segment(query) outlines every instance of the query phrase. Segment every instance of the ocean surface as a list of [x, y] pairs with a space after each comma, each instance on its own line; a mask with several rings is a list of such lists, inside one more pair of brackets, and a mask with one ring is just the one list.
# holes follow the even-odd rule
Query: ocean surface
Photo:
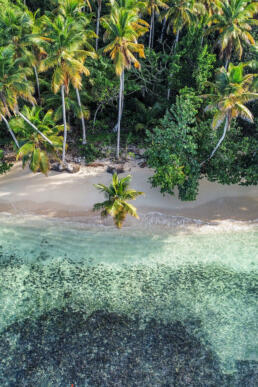
[[225, 222], [221, 225], [164, 217], [160, 214], [150, 213], [138, 226], [134, 224], [119, 230], [110, 225], [87, 224], [77, 220], [69, 221], [32, 216], [0, 214], [0, 386], [136, 386], [255, 386], [258, 379], [258, 315], [257, 311], [258, 237], [258, 227], [256, 222]]

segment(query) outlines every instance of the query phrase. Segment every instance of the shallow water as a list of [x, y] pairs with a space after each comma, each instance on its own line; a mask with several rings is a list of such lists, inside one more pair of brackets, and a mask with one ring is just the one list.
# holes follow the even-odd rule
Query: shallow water
[[[258, 229], [256, 224], [228, 224], [223, 227], [197, 224], [175, 228], [141, 227], [127, 227], [121, 231], [109, 227], [31, 217], [1, 216], [0, 243], [1, 268], [0, 275], [0, 330], [3, 339], [8, 341], [10, 349], [5, 358], [5, 364], [12, 362], [20, 343], [17, 338], [24, 324], [35, 326], [42, 316], [51, 319], [49, 313], [68, 313], [86, 320], [100, 311], [136, 321], [140, 330], [146, 330], [153, 319], [171, 332], [179, 321], [188, 334], [213, 353], [223, 375], [237, 375], [232, 385], [243, 385], [239, 382], [241, 375], [237, 371], [239, 364], [245, 364], [248, 370], [247, 385], [252, 385], [258, 362], [257, 337], [257, 285]], [[6, 376], [0, 365], [0, 385], [33, 385], [27, 372], [21, 378], [21, 384], [15, 381], [15, 371]], [[60, 378], [45, 385], [44, 376], [39, 385], [61, 386], [65, 379]], [[104, 382], [103, 374], [96, 385], [114, 385]], [[205, 385], [205, 382], [197, 382], [191, 375], [193, 385]], [[68, 328], [62, 334], [68, 337], [71, 333]], [[188, 385], [186, 380], [182, 385]]]

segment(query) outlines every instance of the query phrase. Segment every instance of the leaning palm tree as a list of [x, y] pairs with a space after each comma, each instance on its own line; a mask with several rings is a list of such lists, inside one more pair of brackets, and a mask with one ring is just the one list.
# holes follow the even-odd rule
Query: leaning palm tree
[[140, 19], [137, 10], [133, 8], [121, 7], [119, 5], [116, 1], [112, 0], [110, 5], [112, 5], [111, 14], [102, 18], [102, 23], [106, 31], [104, 36], [104, 40], [112, 41], [104, 48], [104, 52], [109, 52], [110, 56], [114, 63], [116, 73], [120, 78], [119, 104], [117, 128], [117, 142], [116, 157], [119, 158], [120, 148], [120, 130], [122, 114], [122, 110], [124, 91], [124, 70], [132, 68], [131, 67], [132, 62], [136, 68], [140, 69], [140, 64], [134, 53], [139, 53], [140, 58], [144, 58], [144, 45], [137, 42], [138, 37], [145, 34], [148, 29], [148, 23]]
[[128, 189], [131, 179], [130, 175], [126, 177], [119, 179], [117, 174], [113, 174], [112, 183], [108, 186], [101, 184], [94, 185], [98, 190], [104, 193], [106, 200], [100, 203], [96, 203], [93, 208], [94, 211], [97, 211], [101, 210], [101, 216], [106, 217], [109, 215], [113, 217], [114, 222], [117, 228], [121, 228], [125, 219], [128, 214], [138, 219], [139, 218], [135, 207], [127, 202], [127, 200], [133, 200], [144, 193], [132, 189]]
[[23, 166], [24, 168], [28, 163], [31, 170], [35, 173], [39, 171], [47, 175], [50, 168], [50, 163], [49, 158], [59, 160], [58, 152], [62, 150], [62, 144], [63, 140], [60, 134], [63, 130], [63, 125], [56, 125], [56, 124], [53, 118], [53, 111], [49, 110], [44, 114], [41, 107], [35, 106], [31, 108], [31, 109], [25, 106], [23, 110], [25, 115], [52, 141], [52, 146], [47, 142], [36, 132], [31, 130], [27, 123], [18, 117], [13, 118], [10, 122], [10, 126], [19, 134], [20, 134], [22, 145], [19, 149], [17, 155], [17, 160], [22, 158]]
[[0, 47], [0, 80], [1, 78], [0, 87], [0, 120], [4, 121], [17, 147], [19, 148], [19, 144], [7, 120], [13, 115], [18, 115], [25, 121], [39, 134], [48, 142], [52, 145], [52, 141], [34, 125], [23, 113], [19, 111], [19, 107], [18, 103], [20, 99], [33, 103], [36, 102], [32, 94], [34, 90], [31, 84], [27, 79], [32, 73], [31, 68], [19, 65], [24, 59], [15, 59], [14, 54], [14, 50], [12, 46]]
[[255, 20], [254, 16], [258, 11], [258, 3], [247, 0], [215, 0], [216, 7], [216, 11], [211, 19], [212, 25], [209, 30], [210, 32], [217, 31], [220, 33], [216, 44], [220, 47], [220, 52], [221, 58], [225, 57], [225, 68], [227, 69], [231, 56], [233, 50], [235, 50], [238, 55], [239, 59], [241, 59], [243, 51], [242, 42], [244, 42], [248, 45], [255, 45], [255, 40], [251, 33], [252, 29], [252, 24], [257, 24], [257, 20]]
[[[42, 19], [42, 26], [44, 26], [46, 36], [49, 42], [46, 48], [47, 53], [47, 57], [40, 62], [40, 71], [45, 71], [51, 68], [54, 68], [52, 79], [52, 88], [55, 94], [61, 89], [63, 112], [64, 136], [62, 158], [62, 162], [65, 163], [65, 159], [67, 138], [67, 127], [65, 101], [65, 95], [69, 94], [70, 82], [77, 91], [78, 105], [82, 108], [79, 91], [82, 86], [82, 75], [89, 76], [90, 74], [88, 68], [84, 65], [86, 57], [89, 56], [96, 59], [96, 55], [93, 48], [87, 40], [96, 36], [91, 30], [86, 31], [81, 28], [81, 24], [76, 22], [74, 18], [58, 15], [53, 21], [45, 15]], [[81, 114], [83, 130], [83, 143], [86, 144], [86, 132], [84, 118], [85, 115]], [[88, 48], [85, 51], [84, 47]]]
[[210, 84], [213, 90], [212, 94], [203, 95], [202, 98], [208, 98], [212, 101], [205, 109], [205, 111], [211, 111], [215, 112], [212, 123], [212, 129], [218, 129], [224, 121], [224, 128], [223, 133], [217, 144], [206, 161], [201, 164], [203, 164], [212, 158], [220, 146], [225, 137], [228, 130], [230, 129], [231, 121], [239, 117], [249, 122], [253, 123], [253, 116], [250, 110], [245, 105], [245, 104], [258, 98], [258, 93], [253, 92], [252, 89], [253, 81], [256, 75], [254, 74], [248, 74], [244, 75], [243, 70], [245, 65], [242, 63], [236, 66], [230, 63], [228, 71], [223, 67], [217, 72], [215, 83]]

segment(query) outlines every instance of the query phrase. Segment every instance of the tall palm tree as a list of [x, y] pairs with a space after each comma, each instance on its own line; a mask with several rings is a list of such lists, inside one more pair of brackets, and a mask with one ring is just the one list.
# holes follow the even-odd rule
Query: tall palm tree
[[223, 67], [217, 72], [216, 76], [215, 83], [210, 83], [212, 90], [212, 94], [203, 95], [202, 98], [208, 98], [212, 101], [205, 109], [205, 111], [215, 111], [212, 123], [212, 129], [218, 129], [224, 121], [224, 128], [223, 133], [217, 144], [211, 153], [208, 159], [203, 162], [204, 163], [212, 158], [220, 146], [225, 137], [228, 130], [230, 129], [231, 121], [239, 117], [250, 122], [253, 122], [253, 116], [250, 110], [244, 105], [247, 103], [258, 98], [258, 93], [252, 92], [252, 84], [256, 74], [248, 74], [244, 75], [243, 70], [245, 65], [242, 63], [236, 66], [230, 63], [228, 71]]
[[31, 84], [26, 78], [32, 74], [32, 69], [24, 66], [20, 66], [21, 59], [14, 59], [14, 51], [12, 46], [0, 47], [0, 80], [1, 78], [0, 87], [0, 117], [5, 122], [6, 126], [18, 148], [19, 144], [14, 134], [9, 125], [6, 117], [11, 118], [12, 114], [16, 115], [17, 114], [25, 121], [48, 142], [52, 145], [52, 141], [47, 138], [23, 113], [19, 111], [18, 103], [20, 98], [35, 104], [35, 100], [32, 94], [34, 89]]
[[129, 188], [129, 186], [131, 179], [130, 175], [126, 177], [119, 179], [117, 174], [113, 174], [112, 183], [108, 186], [101, 184], [94, 185], [98, 190], [104, 193], [106, 200], [100, 203], [96, 203], [93, 208], [94, 211], [98, 211], [101, 210], [101, 216], [106, 217], [109, 215], [113, 217], [114, 222], [117, 228], [121, 228], [125, 219], [128, 214], [138, 219], [139, 218], [135, 207], [127, 202], [129, 200], [133, 200], [144, 193]]
[[102, 22], [106, 31], [104, 37], [104, 41], [108, 40], [111, 42], [104, 48], [104, 52], [109, 52], [110, 56], [114, 63], [116, 73], [120, 78], [119, 105], [118, 111], [117, 134], [117, 142], [116, 157], [119, 158], [120, 148], [120, 130], [123, 106], [124, 88], [124, 69], [130, 69], [133, 63], [136, 68], [140, 69], [140, 64], [134, 53], [139, 53], [140, 58], [144, 58], [144, 45], [137, 42], [138, 37], [145, 34], [148, 29], [148, 23], [139, 18], [138, 11], [134, 9], [125, 7], [120, 7], [118, 3], [112, 0], [111, 3], [112, 7], [110, 15], [102, 18]]
[[[95, 37], [92, 31], [88, 29], [90, 22], [90, 20], [86, 14], [82, 12], [85, 5], [85, 0], [59, 0], [59, 6], [58, 10], [65, 18], [69, 17], [73, 19], [77, 23], [81, 25], [81, 28], [87, 30], [87, 33], [85, 31], [85, 35], [87, 34], [87, 38], [91, 38]], [[80, 110], [80, 114], [82, 126], [82, 131], [83, 135], [82, 144], [85, 145], [86, 143], [86, 133], [85, 116], [83, 107], [81, 101], [80, 93], [78, 88], [75, 88], [76, 92], [77, 102]], [[91, 6], [88, 0], [87, 4], [91, 11]], [[90, 51], [92, 48], [90, 45]]]
[[168, 10], [165, 17], [168, 22], [167, 33], [172, 27], [173, 32], [176, 36], [174, 45], [174, 49], [176, 49], [179, 39], [180, 32], [182, 31], [185, 26], [188, 26], [197, 21], [197, 16], [205, 13], [205, 8], [203, 4], [198, 1], [192, 0], [173, 0], [173, 4]]
[[155, 24], [155, 15], [160, 15], [160, 10], [169, 8], [167, 4], [166, 5], [167, 0], [145, 0], [144, 3], [146, 12], [150, 15], [151, 19], [150, 25], [149, 36], [149, 42], [148, 47], [151, 48], [153, 47], [154, 40]]
[[[76, 22], [76, 19], [69, 17], [65, 17], [59, 14], [53, 21], [45, 15], [42, 19], [42, 24], [45, 29], [45, 34], [49, 41], [48, 46], [46, 49], [48, 56], [40, 62], [40, 71], [45, 71], [51, 68], [54, 68], [52, 79], [52, 87], [55, 94], [61, 89], [63, 112], [64, 136], [62, 158], [62, 162], [65, 163], [66, 146], [67, 138], [67, 127], [65, 103], [65, 92], [68, 96], [70, 82], [77, 91], [78, 102], [81, 108], [81, 102], [79, 98], [79, 90], [82, 86], [82, 75], [89, 76], [90, 72], [84, 64], [87, 56], [96, 57], [93, 47], [89, 44], [88, 39], [96, 35], [90, 31], [85, 31], [81, 28], [81, 24]], [[85, 124], [83, 126], [83, 143], [86, 143], [86, 135]], [[82, 121], [84, 122], [84, 118], [82, 113]], [[88, 48], [85, 51], [84, 47]]]
[[258, 11], [258, 3], [247, 0], [215, 0], [216, 7], [216, 11], [211, 19], [212, 25], [209, 30], [211, 32], [215, 30], [219, 32], [219, 36], [216, 44], [220, 47], [220, 52], [221, 58], [225, 57], [225, 68], [227, 68], [231, 57], [232, 51], [235, 50], [238, 55], [239, 59], [241, 59], [243, 51], [242, 42], [244, 42], [248, 45], [254, 45], [255, 41], [251, 33], [252, 29], [252, 24], [257, 24], [257, 22], [254, 18], [254, 16]]

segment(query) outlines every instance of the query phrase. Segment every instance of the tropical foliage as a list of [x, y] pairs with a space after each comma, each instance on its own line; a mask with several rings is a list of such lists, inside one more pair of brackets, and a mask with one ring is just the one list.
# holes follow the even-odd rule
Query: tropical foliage
[[258, 30], [257, 22], [258, 6], [256, 1], [250, 0], [56, 0], [23, 1], [0, 0], [0, 125], [1, 173], [9, 168], [4, 161], [5, 151], [12, 150], [34, 171], [46, 172], [56, 158], [65, 165], [71, 157], [83, 157], [87, 163], [103, 156], [125, 160], [130, 146], [146, 149], [145, 156], [148, 165], [154, 168], [151, 184], [160, 188], [161, 192], [172, 194], [177, 187], [181, 200], [193, 200], [197, 196], [199, 181], [203, 177], [226, 184], [257, 184], [258, 106], [257, 46]]
[[132, 217], [139, 218], [135, 207], [126, 201], [131, 200], [135, 200], [139, 196], [143, 194], [143, 192], [136, 191], [128, 188], [131, 180], [131, 176], [130, 175], [126, 177], [119, 179], [116, 173], [113, 175], [112, 182], [108, 187], [103, 184], [98, 184], [94, 186], [101, 192], [104, 193], [106, 200], [100, 203], [96, 203], [94, 206], [94, 211], [101, 211], [101, 217], [113, 216], [112, 217], [117, 228], [121, 228], [125, 220], [127, 215], [131, 215]]

